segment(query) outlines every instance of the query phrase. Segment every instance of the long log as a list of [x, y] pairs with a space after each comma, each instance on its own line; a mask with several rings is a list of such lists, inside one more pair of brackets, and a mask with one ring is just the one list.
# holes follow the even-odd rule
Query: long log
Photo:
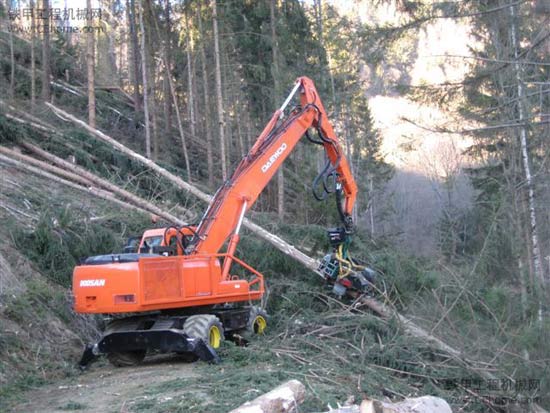
[[93, 187], [86, 187], [59, 177], [40, 169], [34, 167], [25, 163], [12, 158], [9, 158], [0, 154], [0, 161], [2, 161], [12, 165], [19, 169], [27, 171], [56, 183], [58, 183], [89, 194], [116, 204], [124, 208], [135, 210], [146, 213], [146, 211], [136, 206], [127, 203], [120, 200], [103, 190]]
[[298, 406], [305, 400], [305, 387], [299, 380], [291, 380], [280, 385], [271, 391], [260, 396], [255, 399], [244, 404], [231, 411], [230, 413], [294, 413], [298, 412]]
[[58, 157], [30, 143], [23, 142], [19, 144], [26, 149], [39, 156], [72, 173], [85, 179], [107, 190], [120, 196], [129, 202], [142, 208], [162, 218], [171, 223], [181, 225], [185, 225], [184, 221], [149, 202], [128, 191], [123, 189], [100, 177], [72, 163]]
[[[106, 191], [101, 194], [108, 194], [108, 200], [112, 201], [117, 198], [111, 194], [116, 193], [122, 196], [132, 205], [145, 212], [157, 215], [171, 223], [183, 224], [183, 222], [176, 217], [162, 210], [149, 202], [115, 186], [89, 172], [82, 170], [75, 165], [54, 156], [30, 144], [23, 144], [26, 148], [35, 148], [39, 150], [41, 154], [47, 155], [47, 159], [51, 160], [55, 159], [57, 163], [66, 168], [64, 169], [57, 167], [5, 147], [0, 146], [0, 152], [19, 160], [24, 163], [35, 166], [39, 168], [83, 185], [89, 193], [97, 192], [101, 188]], [[72, 168], [72, 172], [67, 171]], [[86, 172], [81, 174], [78, 172]]]
[[56, 175], [61, 176], [87, 187], [93, 185], [91, 181], [80, 176], [72, 174], [66, 170], [62, 169], [46, 163], [3, 146], [0, 146], [0, 153], [9, 156], [27, 164], [33, 165], [39, 168], [50, 172]]
[[[152, 161], [133, 151], [102, 132], [92, 128], [84, 122], [63, 110], [49, 103], [46, 103], [57, 115], [83, 128], [93, 135], [107, 143], [137, 161], [153, 170], [180, 188], [189, 192], [201, 200], [210, 202], [211, 196], [159, 166]], [[424, 340], [437, 349], [449, 355], [466, 366], [472, 366], [473, 362], [465, 357], [462, 352], [448, 345], [444, 342], [392, 308], [373, 298], [362, 298], [361, 303], [383, 318], [387, 319], [395, 317], [399, 320], [405, 332], [413, 336]], [[247, 228], [261, 238], [270, 243], [285, 254], [293, 258], [315, 273], [321, 275], [318, 271], [318, 261], [306, 255], [282, 239], [248, 220], [244, 219], [243, 223]], [[487, 378], [492, 379], [496, 377], [489, 372], [473, 369], [478, 373]], [[539, 413], [548, 413], [537, 405], [536, 405]]]

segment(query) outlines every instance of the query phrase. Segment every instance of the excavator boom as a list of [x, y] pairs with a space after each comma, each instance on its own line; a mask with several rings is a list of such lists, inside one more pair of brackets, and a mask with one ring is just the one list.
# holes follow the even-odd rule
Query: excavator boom
[[[188, 249], [191, 254], [209, 254], [218, 252], [235, 229], [244, 212], [252, 207], [260, 194], [303, 136], [312, 128], [316, 129], [320, 138], [318, 143], [323, 145], [334, 173], [333, 179], [340, 185], [343, 193], [342, 213], [347, 221], [347, 225], [351, 227], [351, 216], [357, 193], [357, 188], [346, 157], [331, 125], [313, 82], [308, 77], [299, 77], [292, 91], [281, 108], [275, 112], [254, 145], [240, 163], [233, 174], [218, 191], [198, 226], [196, 242]], [[300, 106], [294, 109], [288, 116], [284, 118], [284, 110], [296, 92], [300, 94]]]

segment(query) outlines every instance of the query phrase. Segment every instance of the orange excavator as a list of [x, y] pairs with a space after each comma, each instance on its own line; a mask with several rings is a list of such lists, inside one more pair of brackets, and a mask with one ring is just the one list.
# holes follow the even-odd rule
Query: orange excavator
[[[314, 182], [314, 196], [322, 200], [329, 192], [335, 192], [342, 226], [328, 231], [333, 252], [323, 259], [320, 270], [334, 286], [334, 291], [340, 295], [348, 289], [363, 290], [369, 283], [369, 274], [350, 257], [347, 250], [353, 229], [352, 212], [356, 198], [357, 188], [347, 160], [312, 81], [301, 76], [280, 109], [276, 111], [247, 155], [243, 158], [230, 178], [219, 188], [199, 224], [150, 230], [143, 235], [138, 251], [89, 257], [73, 271], [73, 287], [76, 312], [114, 315], [121, 314], [126, 317], [115, 318], [107, 324], [102, 338], [96, 343], [87, 346], [80, 363], [83, 367], [102, 353], [116, 366], [127, 366], [140, 363], [148, 352], [174, 352], [212, 362], [220, 360], [215, 350], [224, 338], [236, 338], [247, 332], [261, 334], [267, 326], [267, 314], [252, 302], [260, 300], [264, 294], [264, 278], [262, 274], [235, 256], [241, 226], [246, 213], [303, 136], [324, 148], [328, 159], [325, 167]], [[300, 103], [290, 110], [286, 109], [298, 93]], [[240, 266], [239, 275], [232, 273]], [[220, 252], [226, 244], [225, 252]]]

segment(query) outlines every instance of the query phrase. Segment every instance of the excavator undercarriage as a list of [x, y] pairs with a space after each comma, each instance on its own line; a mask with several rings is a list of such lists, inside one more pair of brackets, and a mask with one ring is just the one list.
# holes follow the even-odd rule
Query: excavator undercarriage
[[147, 353], [178, 353], [190, 361], [197, 359], [217, 364], [220, 360], [215, 350], [219, 347], [224, 339], [228, 339], [241, 345], [246, 344], [247, 337], [253, 334], [262, 334], [267, 326], [267, 314], [257, 306], [209, 306], [207, 307], [197, 307], [184, 310], [133, 316], [108, 321], [102, 338], [97, 343], [87, 346], [79, 363], [80, 368], [84, 368], [102, 354], [106, 355], [111, 363], [120, 367], [135, 365], [142, 361]]

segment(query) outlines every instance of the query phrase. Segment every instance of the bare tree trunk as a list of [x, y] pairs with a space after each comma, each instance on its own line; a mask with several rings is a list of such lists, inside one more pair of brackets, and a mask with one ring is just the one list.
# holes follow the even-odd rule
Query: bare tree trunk
[[87, 193], [102, 199], [115, 203], [121, 207], [135, 210], [139, 210], [143, 212], [140, 208], [117, 199], [111, 194], [103, 190], [92, 187], [86, 187], [59, 177], [50, 173], [44, 171], [44, 168], [37, 168], [25, 163], [3, 155], [0, 155], [0, 161], [6, 162], [26, 171], [30, 172], [47, 179], [52, 182], [56, 182]]
[[[31, 110], [34, 111], [36, 104], [36, 58], [35, 54], [36, 44], [36, 29], [35, 25], [36, 23], [34, 11], [31, 15]], [[30, 7], [33, 11], [35, 8], [34, 0], [30, 0]]]
[[157, 121], [156, 110], [157, 104], [154, 83], [155, 76], [154, 72], [156, 71], [154, 65], [151, 70], [153, 71], [152, 78], [152, 94], [151, 98], [153, 102], [151, 114], [152, 138], [153, 152], [152, 156], [155, 161], [158, 160], [159, 152], [159, 137], [157, 125]]
[[537, 277], [540, 283], [539, 306], [539, 322], [543, 319], [543, 307], [542, 302], [546, 301], [546, 291], [548, 287], [548, 281], [545, 276], [542, 264], [542, 258], [539, 246], [534, 187], [531, 174], [527, 140], [526, 115], [524, 87], [519, 59], [517, 26], [515, 5], [511, 3], [509, 9], [511, 20], [511, 41], [514, 52], [514, 68], [517, 85], [518, 105], [518, 109], [519, 121], [522, 126], [520, 128], [520, 141], [523, 166], [528, 194], [528, 205], [530, 221], [532, 251], [534, 270]]
[[[371, 229], [371, 238], [374, 238], [374, 231], [375, 233], [374, 226], [374, 196], [373, 177], [369, 175], [368, 181], [369, 179], [369, 197], [368, 201], [369, 209], [369, 214]], [[357, 212], [358, 208], [354, 208], [354, 222], [357, 222]]]
[[13, 36], [13, 32], [12, 28], [8, 26], [9, 39], [10, 55], [11, 65], [10, 80], [9, 95], [12, 100], [15, 96], [15, 64], [16, 66], [15, 60], [14, 45]]
[[135, 15], [136, 11], [135, 4], [135, 0], [127, 0], [127, 7], [129, 11], [128, 15], [129, 21], [130, 30], [131, 48], [133, 76], [133, 90], [134, 108], [136, 112], [141, 111], [140, 86], [139, 60], [138, 57], [139, 53], [138, 44], [138, 37], [137, 32]]
[[[120, 72], [121, 66], [117, 64], [116, 48], [116, 44], [115, 37], [117, 33], [117, 21], [113, 18], [117, 12], [116, 10], [117, 6], [114, 1], [109, 4], [108, 2], [110, 15], [107, 21], [108, 24], [112, 25], [113, 29], [107, 32], [108, 50], [108, 60], [111, 73], [116, 77], [116, 84], [117, 86], [121, 87], [122, 83], [121, 73]], [[113, 87], [115, 84], [114, 79], [112, 79], [113, 83]]]
[[50, 63], [50, 5], [49, 0], [42, 0], [42, 9], [45, 10], [46, 16], [43, 20], [43, 33], [42, 56], [42, 89], [41, 94], [43, 102], [49, 102], [51, 97], [50, 88], [50, 74], [51, 72]]
[[[276, 20], [275, 11], [277, 0], [269, 0], [270, 4], [270, 17], [271, 35], [272, 57], [273, 61], [272, 70], [272, 75], [274, 83], [274, 94], [275, 108], [279, 101], [281, 93], [280, 86], [279, 60], [278, 51], [278, 43], [276, 29]], [[279, 220], [283, 221], [285, 210], [284, 183], [284, 177], [283, 166], [277, 172], [277, 211]]]
[[[236, 121], [239, 149], [240, 157], [243, 158], [246, 154], [247, 150], [246, 150], [243, 138], [243, 134], [241, 122], [241, 119], [237, 118], [237, 123]], [[237, 114], [241, 107], [242, 109], [241, 100], [241, 95], [239, 91], [238, 93], [239, 97], [236, 101], [236, 106], [237, 108], [235, 112], [236, 112]], [[244, 102], [244, 97], [243, 100]]]
[[143, 103], [145, 123], [145, 150], [147, 158], [151, 158], [151, 144], [150, 127], [148, 93], [148, 83], [147, 79], [148, 75], [147, 65], [146, 50], [146, 42], [145, 29], [143, 19], [143, 13], [144, 11], [141, 2], [143, 0], [139, 0], [139, 21], [141, 36], [141, 50], [142, 70], [143, 92]]
[[[232, 128], [235, 116], [234, 110], [231, 109], [234, 108], [235, 95], [232, 93], [233, 89], [229, 87], [231, 84], [231, 79], [228, 74], [228, 67], [227, 63], [222, 69], [221, 74], [221, 84], [225, 85], [223, 90], [224, 104], [224, 122], [226, 158], [226, 162], [231, 166], [231, 155], [236, 144], [233, 138], [233, 130]], [[230, 62], [229, 53], [231, 44], [231, 40], [227, 40], [224, 45], [223, 49], [220, 52], [220, 62]], [[229, 106], [229, 114], [225, 109]]]
[[246, 130], [246, 138], [247, 148], [251, 148], [252, 146], [252, 123], [250, 117], [250, 108], [247, 104], [247, 107], [244, 116], [245, 116]]
[[174, 108], [182, 145], [182, 149], [187, 170], [188, 174], [188, 179], [191, 183], [191, 177], [190, 164], [187, 147], [185, 135], [183, 128], [179, 106], [175, 88], [173, 81], [170, 74], [168, 78], [169, 82], [169, 86], [173, 100]]
[[224, 128], [225, 127], [222, 90], [221, 79], [221, 72], [220, 53], [219, 42], [218, 27], [217, 4], [217, 0], [212, 0], [214, 41], [215, 73], [216, 93], [218, 118], [219, 128], [220, 152], [222, 176], [224, 182], [227, 178], [227, 170], [226, 147]]
[[[0, 146], [0, 153], [9, 156], [10, 158], [18, 160], [27, 164], [36, 166], [45, 171], [51, 172], [55, 174], [69, 179], [82, 185], [89, 186], [93, 185], [91, 181], [83, 177], [57, 167], [23, 154], [2, 146]], [[71, 164], [71, 170], [74, 165]]]
[[431, 396], [422, 396], [424, 397], [408, 398], [399, 402], [386, 402], [368, 399], [363, 401], [356, 411], [358, 413], [453, 413], [448, 403], [444, 400], [440, 398]]
[[[92, 30], [89, 30], [86, 36], [86, 52], [87, 74], [88, 98], [88, 123], [92, 128], [96, 128], [96, 112], [95, 89], [95, 79], [94, 56], [94, 34]], [[93, 20], [91, 11], [92, 9], [92, 0], [86, 0], [87, 14], [87, 27], [93, 27]]]
[[195, 124], [196, 126], [194, 105], [195, 105], [194, 93], [193, 80], [193, 76], [192, 57], [191, 52], [190, 31], [189, 26], [188, 7], [186, 7], [184, 13], [185, 24], [186, 32], [186, 50], [187, 66], [188, 88], [188, 107], [190, 124], [190, 128], [192, 136], [195, 137], [196, 135]]
[[[189, 183], [191, 183], [191, 177], [190, 162], [188, 154], [186, 140], [181, 118], [176, 90], [170, 72], [168, 65], [168, 58], [165, 46], [161, 45], [161, 52], [162, 61], [167, 78], [171, 96], [172, 94], [174, 108], [176, 115], [177, 123], [182, 145], [182, 149], [187, 170]], [[159, 39], [161, 38], [157, 20], [152, 12], [152, 7], [149, 2], [149, 9], [152, 14], [152, 17], [156, 32]]]
[[[171, 50], [171, 37], [170, 39], [171, 31], [170, 8], [170, 0], [165, 0], [165, 5], [164, 9], [165, 17], [166, 35], [164, 48], [166, 51], [166, 64], [164, 68], [163, 90], [164, 112], [165, 133], [168, 134], [171, 129], [172, 117], [172, 110], [170, 100], [170, 89], [168, 81], [168, 77], [170, 76], [171, 64], [170, 60]], [[155, 16], [152, 17], [156, 20]]]
[[157, 38], [153, 34], [151, 22], [156, 18], [151, 4], [151, 0], [143, 0], [147, 3], [147, 8], [144, 8], [144, 23], [145, 27], [150, 27], [151, 35], [146, 44], [147, 61], [147, 68], [146, 72], [147, 78], [147, 106], [150, 116], [152, 152], [153, 159], [158, 159], [159, 151], [159, 136], [157, 128], [157, 119], [156, 78], [155, 49], [153, 46], [156, 42], [156, 40], [161, 41], [161, 34], [157, 32]]
[[202, 79], [204, 102], [204, 126], [206, 138], [207, 150], [207, 160], [208, 180], [208, 184], [211, 189], [214, 185], [214, 172], [213, 149], [213, 140], [210, 119], [210, 111], [208, 79], [208, 75], [206, 65], [206, 56], [204, 46], [204, 42], [205, 36], [202, 23], [201, 9], [200, 2], [197, 11], [197, 19], [200, 38], [199, 47], [201, 61]]

